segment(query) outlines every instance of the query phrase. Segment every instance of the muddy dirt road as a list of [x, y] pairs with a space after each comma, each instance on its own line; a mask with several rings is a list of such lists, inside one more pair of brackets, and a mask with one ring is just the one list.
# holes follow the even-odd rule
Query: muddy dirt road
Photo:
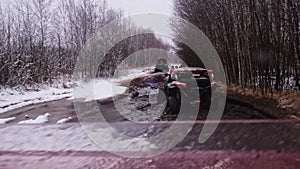
[[[78, 122], [77, 115], [74, 109], [72, 100], [64, 99], [55, 101], [28, 106], [11, 111], [4, 114], [0, 114], [0, 118], [17, 117], [12, 123], [16, 123], [23, 120], [27, 119], [26, 117], [32, 118], [36, 118], [38, 116], [49, 112], [51, 115], [48, 123], [52, 124], [63, 118], [72, 117], [72, 120], [68, 122]], [[235, 103], [234, 104], [232, 99], [228, 99], [224, 113], [222, 119], [225, 120], [232, 120], [241, 119], [245, 120], [262, 119], [273, 119], [275, 118], [266, 113], [258, 110], [253, 109], [246, 105], [239, 105]], [[101, 106], [101, 111], [104, 116], [108, 122], [117, 122], [128, 121], [131, 119], [127, 119], [116, 109], [112, 100], [107, 100], [107, 101], [99, 103]], [[176, 120], [176, 116], [168, 114], [167, 115], [165, 111], [159, 119], [159, 117], [154, 121], [169, 121]], [[201, 110], [197, 120], [205, 120], [207, 115], [207, 110]], [[131, 114], [131, 117], [136, 119], [143, 118], [144, 115], [140, 113]], [[150, 121], [144, 118], [139, 121], [144, 121]], [[91, 116], [90, 112], [85, 112]]]
[[[36, 168], [51, 168], [55, 166], [56, 168], [71, 169], [99, 168], [112, 169], [164, 169], [168, 168], [185, 169], [200, 169], [198, 168], [207, 169], [251, 169], [296, 169], [300, 166], [297, 161], [300, 157], [298, 154], [288, 153], [274, 154], [270, 152], [264, 153], [245, 153], [241, 152], [237, 153], [229, 152], [225, 153], [211, 152], [187, 152], [167, 153], [156, 157], [144, 159], [131, 159], [115, 156], [109, 153], [93, 153], [85, 152], [53, 153], [41, 152], [37, 153], [28, 152], [24, 153], [10, 153], [4, 154], [0, 157], [0, 164], [1, 168], [8, 169], [22, 168], [23, 169], [32, 169], [33, 165]], [[1, 161], [5, 161], [5, 163], [1, 162]]]
[[[189, 168], [193, 169], [204, 168], [221, 169], [219, 168], [244, 169], [260, 168], [289, 169], [299, 169], [300, 163], [299, 126], [299, 122], [267, 121], [237, 121], [233, 122], [227, 121], [222, 122], [209, 140], [203, 144], [198, 143], [199, 133], [203, 126], [203, 122], [196, 123], [188, 135], [177, 145], [169, 151], [156, 157], [135, 159], [117, 156], [107, 152], [101, 149], [101, 145], [96, 145], [86, 134], [78, 123], [72, 123], [61, 125], [5, 125], [0, 128], [1, 137], [0, 152], [0, 168], [6, 169], [23, 168], [86, 168], [139, 168], [144, 169], [157, 168], [161, 169], [170, 168]], [[115, 129], [128, 136], [147, 137], [160, 133], [164, 129], [169, 128], [172, 122], [147, 123], [141, 124], [122, 122], [111, 124]], [[151, 148], [147, 143], [143, 147], [125, 144], [111, 146], [114, 151], [125, 151], [128, 155], [141, 152], [141, 147], [144, 151]], [[167, 140], [159, 140], [158, 144], [164, 144], [170, 142]], [[118, 139], [111, 135], [111, 139]], [[105, 132], [107, 138], [109, 133]], [[111, 143], [107, 140], [106, 144]]]
[[[169, 151], [161, 155], [149, 158], [134, 159], [117, 156], [107, 152], [94, 142], [90, 138], [79, 123], [74, 107], [73, 100], [65, 99], [23, 107], [0, 115], [0, 118], [17, 117], [11, 123], [0, 126], [0, 168], [6, 169], [25, 168], [118, 168], [139, 168], [144, 169], [159, 168], [163, 169], [168, 168], [198, 168], [210, 169], [230, 168], [235, 169], [270, 168], [279, 169], [283, 168], [296, 169], [300, 166], [300, 137], [299, 132], [300, 122], [296, 120], [292, 121], [279, 120], [271, 114], [259, 109], [245, 101], [229, 96], [226, 105], [221, 121], [213, 135], [203, 144], [199, 143], [199, 135], [204, 125], [208, 110], [201, 110], [195, 124], [183, 140]], [[160, 114], [146, 114], [150, 106], [149, 99], [149, 87], [140, 88], [139, 96], [132, 97], [132, 93], [115, 97], [116, 101], [128, 98], [131, 106], [139, 110], [135, 112], [116, 109], [119, 105], [111, 99], [101, 100], [98, 104], [105, 119], [115, 130], [127, 136], [137, 138], [146, 138], [157, 135], [171, 126], [176, 117], [170, 114], [167, 109]], [[110, 146], [113, 151], [122, 151], [128, 154], [151, 150], [152, 146], [168, 144], [170, 140], [157, 140], [153, 143], [145, 142], [141, 145], [132, 140], [118, 145], [111, 145], [113, 140], [119, 139], [104, 126], [99, 128], [103, 135], [103, 143]], [[49, 123], [36, 125], [15, 125], [20, 121], [35, 117], [50, 112]], [[99, 112], [87, 109], [79, 114], [94, 122]], [[72, 116], [72, 120], [65, 124], [55, 124], [58, 120]], [[182, 122], [182, 126], [191, 122]], [[215, 125], [213, 120], [208, 125]], [[175, 133], [182, 132], [178, 129]], [[137, 123], [131, 121], [145, 122]]]
[[[101, 107], [101, 111], [108, 122], [137, 121], [172, 121], [176, 120], [177, 116], [170, 113], [168, 109], [164, 109], [166, 105], [163, 102], [160, 106], [160, 114], [150, 114], [147, 112], [151, 105], [156, 103], [151, 103], [150, 95], [159, 87], [160, 83], [148, 83], [151, 82], [156, 81], [157, 76], [151, 76], [147, 78], [137, 78], [124, 85], [130, 89], [125, 94], [117, 97], [104, 100], [98, 102], [99, 107]], [[74, 109], [74, 104], [72, 100], [66, 98], [60, 100], [37, 104], [23, 107], [0, 115], [0, 118], [16, 117], [16, 119], [10, 123], [17, 123], [23, 120], [33, 119], [40, 115], [47, 113], [51, 114], [48, 123], [53, 124], [59, 120], [65, 118], [70, 117], [73, 119], [68, 122], [78, 122], [77, 114]], [[226, 106], [221, 120], [235, 120], [239, 119], [243, 120], [258, 119], [277, 119], [272, 114], [255, 108], [250, 104], [236, 98], [228, 96]], [[124, 102], [129, 104], [137, 110], [137, 112], [125, 109], [123, 110], [116, 109], [116, 105], [119, 107], [125, 107], [129, 105], [119, 105], [115, 102], [122, 102], [122, 98], [124, 100], [129, 99], [129, 102], [123, 101]], [[206, 120], [208, 111], [207, 109], [201, 109], [198, 116], [197, 120]], [[80, 113], [83, 115], [90, 116], [91, 119], [100, 112], [93, 112], [88, 109]]]

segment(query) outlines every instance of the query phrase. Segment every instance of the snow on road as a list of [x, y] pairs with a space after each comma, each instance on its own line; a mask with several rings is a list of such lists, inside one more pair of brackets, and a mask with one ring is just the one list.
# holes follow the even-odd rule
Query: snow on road
[[56, 124], [61, 124], [66, 123], [72, 120], [74, 118], [70, 117], [66, 117], [68, 118], [64, 118], [57, 121]]
[[147, 74], [150, 70], [140, 69], [134, 69], [129, 71], [129, 74], [123, 76], [115, 77], [112, 79], [99, 79], [93, 80], [87, 83], [78, 82], [74, 82], [75, 86], [76, 91], [73, 95], [73, 88], [65, 88], [61, 86], [56, 88], [54, 87], [43, 86], [37, 91], [16, 90], [9, 88], [0, 88], [0, 114], [19, 108], [30, 105], [52, 101], [53, 101], [65, 98], [71, 98], [69, 99], [78, 98], [82, 98], [86, 101], [105, 99], [121, 94], [125, 92], [126, 88], [118, 85], [119, 82], [125, 80], [129, 80], [142, 75]]
[[49, 121], [48, 117], [51, 116], [50, 113], [46, 113], [46, 114], [38, 116], [37, 118], [33, 120], [34, 119], [32, 119], [21, 121], [17, 124], [40, 124], [47, 123]]
[[135, 78], [147, 74], [152, 70], [148, 68], [146, 69], [134, 69], [126, 71], [130, 74], [128, 74], [123, 76], [116, 77], [116, 76], [111, 79], [95, 79], [88, 82], [78, 82], [76, 87], [74, 88], [73, 97], [69, 99], [84, 99], [85, 102], [89, 102], [95, 100], [100, 100], [105, 99], [116, 96], [122, 94], [126, 92], [127, 87], [121, 86], [119, 84], [120, 82], [134, 79]]
[[91, 80], [90, 82], [86, 83], [78, 83], [78, 86], [75, 87], [73, 93], [73, 97], [69, 99], [84, 99], [85, 102], [89, 102], [95, 100], [99, 100], [109, 98], [113, 96], [114, 96], [125, 93], [125, 92], [127, 88], [125, 87], [119, 86], [114, 83], [110, 80], [105, 80], [99, 79], [101, 80], [95, 79], [97, 80]]
[[16, 119], [15, 117], [11, 117], [11, 118], [0, 119], [0, 124], [5, 124], [10, 122]]

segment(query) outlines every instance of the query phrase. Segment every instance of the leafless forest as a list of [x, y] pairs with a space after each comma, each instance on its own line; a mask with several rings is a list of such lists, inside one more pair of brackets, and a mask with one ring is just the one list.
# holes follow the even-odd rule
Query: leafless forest
[[[283, 90], [300, 88], [299, 82], [300, 68], [300, 0], [283, 0], [279, 1], [261, 0], [232, 1], [226, 0], [200, 0], [196, 1], [174, 0], [174, 14], [189, 21], [201, 29], [213, 43], [219, 54], [225, 68], [227, 80], [230, 84], [261, 89], [263, 93]], [[70, 0], [61, 0], [55, 3], [51, 0], [31, 0], [27, 1], [17, 0], [12, 4], [0, 9], [0, 85], [6, 86], [29, 85], [39, 83], [49, 83], [57, 77], [70, 77], [73, 73], [75, 64], [81, 50], [88, 40], [92, 36], [102, 27], [114, 20], [119, 21], [118, 26], [124, 30], [138, 33], [142, 30], [128, 21], [122, 20], [123, 12], [109, 8], [105, 1], [87, 0], [74, 1]], [[166, 49], [170, 48], [152, 33], [142, 34], [123, 40], [107, 53], [103, 63], [94, 62], [96, 58], [83, 58], [82, 67], [82, 76], [90, 76], [94, 74], [98, 76], [110, 76], [118, 64], [129, 55], [141, 49], [154, 48]], [[201, 66], [201, 61], [195, 60], [195, 54], [184, 44], [176, 43], [177, 54], [192, 66]], [[157, 56], [140, 57], [136, 56], [127, 61], [128, 65], [134, 67], [136, 63], [144, 65], [155, 62]], [[184, 30], [184, 26], [177, 25], [172, 27], [175, 33], [188, 34]], [[115, 29], [107, 34], [116, 34]], [[291, 81], [295, 84], [290, 85]]]
[[[225, 68], [227, 80], [230, 84], [239, 85], [243, 87], [248, 87], [261, 89], [263, 93], [284, 90], [290, 88], [289, 83], [293, 82], [295, 86], [299, 87], [300, 65], [300, 0], [245, 0], [241, 1], [237, 0], [199, 0], [195, 1], [175, 0], [174, 9], [174, 14], [193, 23], [207, 35], [217, 49]], [[201, 62], [195, 60], [194, 53], [186, 45], [177, 43], [177, 53], [191, 65], [196, 63], [201, 65]], [[185, 27], [183, 26], [172, 27], [176, 33], [188, 34], [189, 33], [181, 30]]]
[[[106, 1], [88, 0], [80, 0], [76, 1], [70, 0], [61, 0], [57, 1], [47, 0], [17, 0], [7, 7], [1, 7], [0, 12], [0, 85], [5, 86], [30, 85], [40, 83], [51, 83], [54, 78], [61, 77], [70, 77], [73, 72], [75, 64], [81, 49], [92, 36], [101, 28], [105, 25], [113, 21], [117, 22], [119, 27], [126, 31], [139, 32], [143, 28], [139, 28], [127, 21], [121, 19], [123, 15], [121, 11], [115, 10], [108, 7]], [[104, 62], [97, 65], [91, 65], [96, 62], [91, 58], [85, 58], [82, 67], [82, 75], [87, 76], [94, 73], [93, 70], [99, 70], [96, 75], [100, 76], [104, 75], [106, 76], [114, 74], [112, 70], [121, 61], [123, 57], [138, 50], [151, 47], [168, 48], [161, 40], [157, 38], [151, 32], [150, 34], [137, 36], [125, 40], [110, 50]], [[152, 57], [134, 57], [129, 59], [128, 63], [142, 63], [152, 63], [158, 58]], [[118, 33], [116, 32], [107, 32], [107, 34]]]

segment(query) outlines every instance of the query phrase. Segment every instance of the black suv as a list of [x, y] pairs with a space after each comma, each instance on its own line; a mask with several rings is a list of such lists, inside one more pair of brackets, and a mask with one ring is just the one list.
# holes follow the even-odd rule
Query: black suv
[[[174, 114], [178, 114], [180, 110], [180, 107], [184, 104], [188, 106], [198, 106], [201, 108], [210, 108], [211, 96], [212, 89], [213, 91], [215, 87], [215, 83], [213, 80], [213, 71], [201, 68], [180, 68], [172, 70], [171, 74], [167, 74], [168, 76], [168, 81], [165, 87], [165, 93], [168, 99], [168, 106]], [[195, 92], [199, 92], [199, 95], [195, 94]]]

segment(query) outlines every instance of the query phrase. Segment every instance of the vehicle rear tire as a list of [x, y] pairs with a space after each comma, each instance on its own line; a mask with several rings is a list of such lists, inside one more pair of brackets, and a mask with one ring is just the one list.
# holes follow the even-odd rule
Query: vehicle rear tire
[[209, 109], [211, 104], [211, 95], [208, 93], [206, 93], [200, 96], [201, 98], [200, 109]]
[[176, 97], [172, 96], [171, 95], [168, 99], [168, 105], [173, 115], [174, 114], [179, 114], [180, 108], [180, 102], [178, 101]]
[[154, 72], [157, 73], [162, 72], [164, 72], [160, 69], [155, 68]]

